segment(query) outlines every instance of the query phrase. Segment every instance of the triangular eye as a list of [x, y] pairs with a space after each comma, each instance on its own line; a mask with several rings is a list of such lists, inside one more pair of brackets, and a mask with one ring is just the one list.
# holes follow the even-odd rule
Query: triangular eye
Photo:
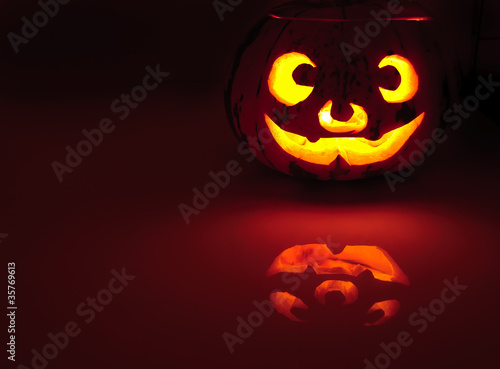
[[390, 103], [400, 103], [405, 102], [413, 98], [417, 92], [419, 87], [419, 81], [418, 76], [411, 62], [407, 59], [398, 55], [391, 55], [384, 58], [379, 64], [379, 68], [383, 68], [389, 66], [396, 68], [401, 77], [401, 82], [399, 86], [396, 90], [389, 90], [379, 87], [380, 90], [384, 99]]
[[288, 106], [293, 106], [307, 99], [315, 87], [298, 85], [293, 78], [294, 71], [301, 65], [309, 65], [315, 68], [316, 66], [306, 55], [296, 52], [292, 52], [280, 56], [273, 64], [271, 72], [268, 81], [269, 88], [272, 95], [280, 102]]

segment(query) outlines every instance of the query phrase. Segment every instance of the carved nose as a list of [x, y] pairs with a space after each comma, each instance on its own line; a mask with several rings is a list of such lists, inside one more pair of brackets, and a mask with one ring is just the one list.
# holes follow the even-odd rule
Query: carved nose
[[360, 132], [365, 129], [368, 123], [368, 116], [363, 107], [355, 104], [350, 104], [354, 112], [350, 119], [347, 121], [342, 121], [336, 120], [332, 118], [331, 113], [333, 103], [330, 99], [324, 106], [320, 111], [318, 115], [320, 124], [324, 129], [330, 132], [335, 133], [356, 133]]

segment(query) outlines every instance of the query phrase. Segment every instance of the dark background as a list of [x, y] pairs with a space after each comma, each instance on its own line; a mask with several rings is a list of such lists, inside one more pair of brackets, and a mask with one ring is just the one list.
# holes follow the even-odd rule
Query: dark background
[[[383, 178], [351, 183], [312, 183], [286, 177], [240, 155], [224, 114], [222, 83], [235, 49], [251, 26], [277, 1], [244, 1], [221, 23], [210, 1], [72, 1], [15, 55], [5, 35], [0, 43], [0, 233], [9, 234], [0, 244], [1, 265], [14, 260], [17, 265], [17, 363], [1, 358], [12, 369], [21, 364], [31, 367], [32, 349], [40, 350], [48, 342], [47, 333], [62, 331], [68, 321], [77, 321], [83, 331], [46, 367], [51, 368], [130, 368], [149, 367], [294, 368], [316, 366], [328, 368], [364, 368], [363, 360], [381, 353], [380, 343], [393, 341], [402, 329], [411, 332], [415, 342], [392, 363], [390, 368], [486, 368], [498, 364], [498, 276], [499, 140], [497, 96], [488, 101], [402, 185], [392, 194]], [[239, 315], [245, 318], [254, 310], [253, 300], [264, 300], [275, 287], [264, 274], [280, 251], [297, 244], [314, 243], [329, 236], [336, 244], [377, 245], [387, 250], [410, 278], [411, 286], [398, 317], [384, 327], [369, 329], [297, 325], [274, 313], [231, 356], [221, 337], [225, 331], [235, 334]], [[471, 94], [467, 87], [477, 85], [476, 73], [499, 75], [497, 10], [493, 1], [486, 1], [478, 40], [480, 2], [427, 2], [454, 42], [465, 82], [462, 97]], [[66, 145], [75, 147], [82, 138], [82, 129], [94, 129], [102, 118], [112, 117], [118, 128], [59, 184], [50, 164], [64, 161]], [[186, 226], [177, 207], [181, 203], [191, 204], [194, 190], [210, 182], [209, 171], [222, 171], [231, 159], [239, 162], [244, 171]], [[159, 65], [172, 74], [124, 121], [117, 120], [108, 107], [112, 101], [141, 82], [147, 65]], [[408, 316], [440, 295], [444, 280], [456, 278], [469, 288], [421, 335], [408, 325]], [[136, 277], [88, 326], [74, 311], [78, 305], [107, 286], [111, 270], [124, 268]], [[0, 34], [19, 33], [22, 16], [31, 17], [39, 8], [35, 1], [3, 1], [0, 10]]]

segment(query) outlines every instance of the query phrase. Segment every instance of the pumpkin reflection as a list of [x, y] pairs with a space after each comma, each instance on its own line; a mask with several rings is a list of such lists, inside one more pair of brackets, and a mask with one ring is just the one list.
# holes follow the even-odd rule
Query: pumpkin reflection
[[[325, 244], [309, 244], [294, 246], [284, 251], [276, 258], [267, 271], [267, 277], [280, 276], [286, 287], [271, 293], [270, 299], [277, 312], [294, 321], [301, 322], [310, 321], [341, 320], [345, 317], [351, 322], [372, 326], [384, 324], [398, 313], [400, 306], [399, 297], [403, 288], [409, 286], [409, 279], [385, 249], [375, 246], [346, 246], [336, 254]], [[292, 280], [294, 285], [290, 286]]]

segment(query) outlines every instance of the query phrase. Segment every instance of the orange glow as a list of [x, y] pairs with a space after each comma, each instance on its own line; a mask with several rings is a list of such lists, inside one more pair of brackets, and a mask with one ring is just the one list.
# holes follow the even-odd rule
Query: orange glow
[[385, 100], [390, 103], [400, 103], [405, 102], [413, 98], [418, 91], [419, 83], [418, 76], [411, 62], [407, 59], [398, 55], [391, 55], [384, 58], [379, 64], [379, 68], [383, 68], [387, 66], [391, 66], [397, 69], [401, 77], [401, 82], [399, 87], [395, 90], [388, 90], [383, 88], [379, 88]]
[[308, 308], [301, 299], [294, 296], [286, 292], [275, 292], [270, 295], [270, 299], [273, 305], [277, 312], [285, 316], [294, 321], [303, 322], [303, 320], [298, 319], [295, 315], [291, 313], [291, 308], [298, 308], [307, 310]]
[[375, 278], [382, 281], [387, 281], [400, 283], [405, 285], [409, 285], [409, 281], [407, 277], [395, 262], [385, 250], [376, 246], [346, 246], [342, 252], [336, 255], [324, 244], [311, 244], [307, 245], [298, 245], [283, 251], [274, 261], [267, 272], [268, 276], [286, 272], [291, 273], [304, 273], [307, 267], [311, 267], [317, 275], [330, 274], [343, 274], [356, 277], [366, 270], [370, 270]]
[[352, 103], [350, 105], [354, 111], [352, 117], [348, 121], [344, 122], [336, 120], [332, 118], [331, 113], [333, 103], [330, 99], [325, 105], [319, 112], [319, 121], [321, 126], [326, 130], [333, 133], [357, 133], [362, 131], [367, 126], [368, 120], [368, 116], [363, 107], [357, 105]]
[[[356, 18], [352, 19], [334, 18], [303, 18], [287, 16], [280, 16], [272, 13], [268, 14], [275, 19], [286, 20], [303, 20], [314, 21], [337, 22], [355, 22], [364, 21], [381, 20], [385, 21], [385, 19], [379, 18]], [[395, 17], [390, 19], [393, 21], [431, 21], [434, 19], [431, 17]]]
[[342, 305], [346, 305], [351, 304], [357, 300], [358, 294], [358, 290], [356, 286], [352, 283], [347, 281], [333, 280], [326, 280], [316, 288], [314, 295], [319, 302], [323, 305], [326, 305], [325, 297], [328, 292], [337, 291], [343, 294], [345, 300]]
[[[357, 301], [359, 292], [357, 286], [350, 281], [341, 280], [343, 276], [357, 277], [365, 271], [370, 271], [375, 279], [382, 281], [399, 283], [408, 286], [409, 282], [407, 277], [385, 250], [376, 246], [346, 246], [340, 253], [335, 254], [324, 244], [309, 244], [305, 245], [298, 245], [285, 250], [276, 258], [268, 270], [266, 275], [270, 276], [282, 273], [306, 273], [309, 267], [318, 275], [332, 275], [331, 280], [325, 280], [315, 288], [314, 296], [321, 305], [326, 306], [327, 302], [326, 295], [331, 292], [340, 292], [344, 297], [343, 305], [353, 304]], [[273, 292], [269, 297], [276, 311], [294, 321], [301, 321], [290, 311], [294, 308], [309, 309], [302, 300], [287, 292]], [[364, 324], [370, 326], [383, 324], [398, 313], [401, 304], [396, 300], [387, 300], [374, 303], [366, 314], [369, 315], [381, 309], [384, 315], [376, 321]]]
[[330, 138], [321, 138], [316, 142], [312, 143], [303, 136], [291, 133], [283, 130], [265, 113], [265, 120], [270, 131], [278, 145], [286, 152], [296, 158], [311, 163], [322, 165], [330, 165], [339, 155], [344, 158], [349, 165], [365, 165], [384, 161], [392, 157], [401, 149], [423, 121], [425, 113], [422, 114], [409, 123], [385, 134], [378, 141], [371, 141], [364, 138], [352, 137]]
[[313, 91], [314, 87], [298, 85], [293, 78], [293, 73], [298, 66], [306, 64], [316, 68], [316, 66], [306, 55], [296, 52], [292, 52], [281, 56], [274, 62], [268, 81], [270, 91], [275, 98], [280, 102], [288, 106], [293, 106], [308, 98]]
[[370, 314], [378, 310], [383, 310], [384, 314], [381, 318], [376, 321], [372, 323], [365, 323], [365, 326], [375, 326], [382, 325], [397, 314], [400, 308], [400, 303], [396, 300], [385, 300], [387, 301], [378, 302], [373, 305], [366, 314]]

